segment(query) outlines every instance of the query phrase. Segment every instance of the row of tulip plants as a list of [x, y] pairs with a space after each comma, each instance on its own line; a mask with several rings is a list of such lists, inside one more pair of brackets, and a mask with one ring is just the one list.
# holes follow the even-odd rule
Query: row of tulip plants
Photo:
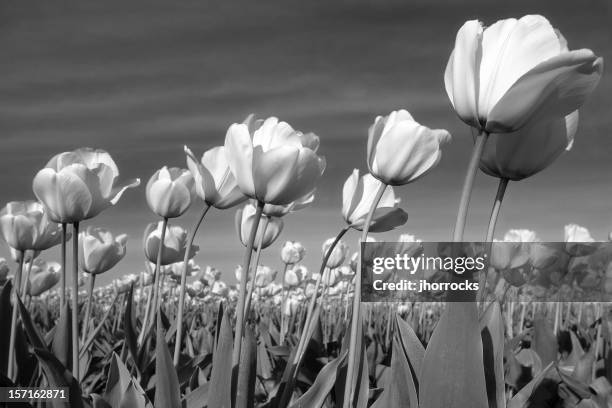
[[[344, 235], [356, 229], [362, 243], [372, 239], [370, 235], [404, 226], [408, 218], [394, 191], [421, 179], [438, 164], [451, 135], [444, 129], [429, 129], [404, 109], [376, 118], [367, 133], [367, 172], [352, 171], [342, 189], [342, 228], [324, 244], [320, 270], [311, 274], [300, 263], [306, 250], [296, 241], [283, 246], [281, 283], [276, 283], [274, 269], [260, 264], [260, 254], [280, 236], [285, 218], [312, 205], [327, 162], [319, 153], [320, 138], [314, 133], [302, 132], [274, 117], [259, 119], [252, 115], [228, 128], [223, 145], [207, 150], [200, 158], [185, 146], [186, 168], [162, 166], [145, 184], [147, 206], [159, 219], [146, 227], [143, 242], [147, 270], [139, 275], [125, 275], [110, 286], [96, 288], [96, 276], [115, 268], [127, 252], [127, 236], [92, 224], [96, 216], [119, 203], [124, 192], [139, 186], [140, 179], [120, 181], [118, 169], [109, 152], [85, 147], [55, 155], [33, 178], [33, 200], [8, 202], [0, 213], [0, 228], [17, 266], [0, 293], [0, 324], [4, 330], [0, 358], [2, 386], [69, 387], [69, 406], [114, 407], [392, 407], [450, 408], [543, 406], [542, 397], [555, 406], [607, 406], [610, 394], [609, 327], [603, 304], [539, 303], [525, 295], [539, 288], [520, 268], [528, 265], [550, 277], [556, 292], [568, 286], [606, 285], [611, 277], [586, 269], [570, 274], [570, 258], [582, 255], [565, 247], [567, 262], [540, 263], [543, 257], [514, 251], [505, 255], [505, 263], [492, 265], [481, 299], [405, 305], [361, 303], [360, 254], [348, 258]], [[499, 180], [484, 241], [492, 244], [497, 220], [509, 181], [519, 181], [540, 172], [573, 145], [578, 126], [578, 110], [597, 86], [603, 70], [603, 60], [588, 49], [570, 50], [564, 37], [542, 16], [532, 15], [502, 20], [488, 27], [473, 19], [460, 27], [443, 78], [452, 109], [472, 130], [473, 148], [461, 194], [452, 240], [461, 243], [477, 169]], [[223, 282], [215, 268], [199, 269], [192, 259], [198, 251], [195, 236], [210, 214], [237, 206], [236, 230], [245, 249], [234, 287]], [[566, 240], [575, 247], [593, 240], [582, 227], [566, 226]], [[188, 230], [173, 222], [192, 206], [200, 206], [199, 216]], [[39, 254], [59, 244], [61, 257], [58, 263], [40, 261]], [[535, 238], [516, 230], [507, 241], [531, 241]], [[409, 245], [415, 238], [404, 235], [399, 241]], [[64, 406], [65, 401], [49, 401], [50, 406]]]

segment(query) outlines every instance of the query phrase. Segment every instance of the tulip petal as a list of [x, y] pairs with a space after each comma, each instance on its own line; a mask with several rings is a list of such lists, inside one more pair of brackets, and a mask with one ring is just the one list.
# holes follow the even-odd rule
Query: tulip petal
[[116, 204], [123, 194], [128, 188], [132, 188], [136, 187], [140, 185], [140, 178], [134, 178], [126, 181], [122, 183], [115, 185], [112, 189], [108, 197], [109, 200], [112, 205], [116, 205]]
[[[408, 219], [408, 215], [402, 208], [391, 208], [387, 207], [381, 208], [380, 207], [376, 209], [369, 227], [369, 231], [375, 233], [390, 231], [406, 223]], [[362, 217], [354, 222], [351, 227], [360, 231], [363, 229], [363, 225], [365, 222], [365, 217]]]
[[487, 121], [486, 130], [490, 132], [507, 132], [517, 130], [533, 119], [544, 120], [553, 117], [565, 116], [580, 107], [597, 85], [601, 77], [603, 69], [603, 60], [595, 56], [592, 51], [585, 49], [567, 52], [552, 58], [540, 64], [520, 78], [499, 101], [491, 111]]
[[377, 164], [375, 164], [375, 150], [378, 143], [382, 135], [383, 130], [385, 126], [385, 118], [381, 116], [378, 116], [370, 127], [368, 132], [367, 149], [367, 160], [368, 168], [370, 172], [375, 172], [379, 169], [373, 167]]
[[255, 188], [253, 178], [253, 148], [252, 141], [246, 124], [232, 124], [228, 130], [226, 135], [225, 144], [226, 155], [229, 166], [242, 192], [249, 197], [255, 197]]
[[561, 44], [556, 32], [547, 19], [539, 15], [527, 15], [518, 20], [514, 19], [500, 20], [486, 29], [483, 34], [482, 41], [482, 59], [480, 69], [479, 117], [489, 119], [488, 115], [497, 103], [519, 78], [542, 62], [558, 55], [561, 51]]
[[360, 180], [359, 175], [359, 170], [355, 168], [349, 177], [348, 177], [343, 186], [342, 197], [342, 214], [345, 220], [349, 220], [351, 215], [358, 204], [363, 192], [363, 184]]
[[478, 98], [480, 78], [480, 60], [482, 56], [481, 44], [483, 33], [482, 24], [476, 20], [466, 22], [459, 30], [456, 37], [455, 47], [448, 61], [444, 76], [446, 92], [458, 116], [471, 126], [478, 127], [479, 123], [478, 110]]
[[100, 149], [85, 148], [75, 149], [74, 153], [79, 156], [83, 164], [85, 164], [89, 169], [93, 169], [100, 164], [104, 164], [110, 168], [114, 179], [115, 178], [118, 177], [119, 173], [118, 169], [115, 163], [109, 153], [105, 151]]

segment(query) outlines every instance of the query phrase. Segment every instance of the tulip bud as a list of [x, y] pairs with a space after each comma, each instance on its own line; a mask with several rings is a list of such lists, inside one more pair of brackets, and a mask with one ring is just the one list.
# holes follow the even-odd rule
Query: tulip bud
[[173, 167], [172, 169], [164, 166], [153, 175], [148, 182], [146, 188], [146, 196], [147, 202], [151, 210], [158, 215], [165, 218], [172, 218], [179, 217], [190, 207], [193, 197], [194, 178], [188, 170]]
[[301, 265], [296, 265], [286, 271], [284, 279], [284, 282], [287, 287], [296, 287], [300, 285], [307, 279], [309, 274], [308, 270], [305, 266]]
[[277, 271], [270, 268], [262, 265], [258, 265], [255, 280], [255, 287], [265, 287], [269, 285], [276, 279]]
[[[345, 221], [350, 227], [358, 230], [362, 230], [364, 224], [380, 183], [379, 181], [369, 174], [359, 177], [359, 170], [354, 169], [352, 173], [347, 179], [343, 187], [342, 200], [342, 214]], [[370, 232], [383, 232], [391, 230], [407, 222], [408, 216], [402, 209], [398, 208], [399, 200], [395, 198], [394, 190], [392, 186], [387, 186], [378, 204], [369, 228]]]
[[294, 130], [287, 122], [280, 122], [277, 118], [271, 117], [262, 122], [250, 120], [246, 123], [230, 125], [226, 135], [225, 146], [229, 166], [243, 194], [262, 202], [277, 205], [286, 205], [312, 192], [325, 167], [325, 160], [317, 155], [313, 137]]
[[211, 290], [211, 294], [212, 293], [218, 296], [224, 297], [228, 296], [229, 292], [229, 289], [225, 283], [226, 282], [220, 281], [215, 281], [212, 286]]
[[[328, 259], [326, 266], [331, 269], [336, 268], [341, 265], [344, 261], [348, 253], [349, 248], [341, 239], [336, 245], [332, 251]], [[323, 255], [324, 257], [328, 252], [335, 239], [331, 238], [324, 242], [322, 247]]]
[[301, 243], [294, 241], [286, 241], [281, 250], [281, 259], [283, 263], [291, 265], [296, 264], [302, 260], [305, 254], [305, 249]]
[[132, 179], [125, 183], [118, 183], [119, 171], [111, 156], [105, 151], [88, 148], [81, 148], [70, 152], [66, 152], [56, 155], [47, 163], [46, 167], [37, 173], [33, 182], [33, 190], [35, 195], [45, 206], [49, 213], [51, 220], [60, 223], [73, 223], [92, 218], [105, 209], [116, 204], [126, 189], [140, 185], [140, 179]]
[[[250, 202], [236, 212], [235, 221], [236, 229], [241, 243], [246, 247], [248, 243], [247, 241], [250, 235], [251, 230], [257, 221], [263, 226], [264, 216], [263, 216], [258, 220], [255, 219], [256, 209]], [[261, 242], [261, 248], [264, 249], [271, 245], [278, 237], [282, 231], [283, 227], [283, 221], [279, 218], [269, 218], [267, 226], [264, 233], [262, 226], [258, 227], [256, 237], [254, 243], [253, 250], [256, 250], [257, 245]]]
[[101, 274], [113, 268], [126, 254], [127, 236], [126, 234], [115, 236], [108, 230], [103, 228], [87, 226], [87, 229], [79, 234], [79, 242], [80, 248], [79, 252], [80, 258], [80, 263], [83, 271], [93, 274]]
[[564, 227], [566, 247], [566, 251], [572, 256], [586, 256], [596, 251], [599, 245], [592, 237], [588, 229], [584, 227], [574, 224], [569, 224]]
[[[173, 263], [183, 261], [187, 245], [187, 233], [185, 229], [177, 225], [168, 225], [165, 235], [161, 259], [161, 265], [169, 265]], [[144, 250], [146, 258], [152, 263], [156, 263], [161, 237], [162, 222], [150, 223], [145, 230], [144, 237]], [[192, 245], [189, 253], [191, 258], [196, 255], [199, 249], [197, 245]]]
[[439, 129], [433, 130], [419, 124], [413, 118], [406, 110], [393, 111], [389, 116], [384, 117], [378, 116], [369, 130], [367, 157], [368, 167], [372, 175], [384, 183], [390, 185], [403, 185], [414, 181], [423, 176], [437, 165], [441, 157], [440, 146], [449, 142], [452, 136], [445, 130]]

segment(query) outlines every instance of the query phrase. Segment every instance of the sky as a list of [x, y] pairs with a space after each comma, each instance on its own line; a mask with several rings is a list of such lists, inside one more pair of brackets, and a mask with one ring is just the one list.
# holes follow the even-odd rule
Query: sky
[[[157, 220], [144, 201], [144, 184], [163, 165], [185, 167], [183, 144], [198, 154], [223, 143], [227, 127], [252, 112], [262, 117], [276, 115], [301, 130], [316, 132], [321, 138], [320, 153], [328, 159], [314, 206], [286, 217], [284, 230], [276, 245], [263, 252], [263, 263], [280, 269], [279, 247], [286, 240], [300, 240], [307, 247], [306, 265], [313, 270], [319, 265], [322, 240], [335, 235], [343, 225], [340, 213], [342, 184], [354, 167], [364, 171], [367, 129], [376, 116], [401, 108], [408, 109], [418, 121], [432, 128], [448, 128], [454, 140], [444, 148], [442, 160], [432, 173], [412, 184], [395, 189], [410, 217], [405, 227], [378, 237], [392, 240], [401, 233], [411, 233], [424, 240], [449, 240], [472, 143], [470, 129], [454, 114], [444, 90], [443, 74], [458, 28], [467, 20], [477, 18], [489, 24], [499, 19], [537, 13], [545, 15], [567, 38], [570, 48], [588, 48], [612, 62], [611, 4], [609, 0], [564, 1], [422, 0], [200, 0], [196, 1], [94, 0], [4, 0], [0, 4], [0, 203], [33, 198], [31, 186], [34, 175], [56, 153], [84, 146], [109, 150], [124, 178], [141, 177], [143, 186], [127, 191], [117, 206], [82, 224], [102, 226], [130, 236], [127, 259], [99, 280], [103, 281], [143, 269], [142, 234], [147, 223]], [[599, 86], [581, 110], [579, 129], [573, 149], [540, 174], [509, 186], [498, 224], [498, 238], [509, 228], [531, 228], [544, 240], [562, 240], [564, 224], [574, 222], [589, 228], [595, 239], [605, 239], [612, 228], [612, 80], [606, 71]], [[241, 261], [243, 249], [237, 239], [233, 221], [235, 210], [211, 212], [198, 235], [197, 263], [217, 266], [233, 282], [233, 267]], [[474, 189], [466, 234], [468, 240], [483, 240], [497, 181], [480, 172]], [[174, 221], [187, 227], [194, 223], [202, 204], [198, 201], [188, 213]], [[357, 234], [346, 237], [353, 251], [357, 249]], [[57, 250], [42, 257], [57, 260]], [[0, 256], [7, 256], [6, 247], [0, 247]]]

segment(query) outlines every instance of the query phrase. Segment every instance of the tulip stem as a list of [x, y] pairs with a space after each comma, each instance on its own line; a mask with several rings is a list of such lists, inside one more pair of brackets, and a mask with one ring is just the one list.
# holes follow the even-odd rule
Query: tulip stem
[[[26, 270], [25, 279], [23, 279], [23, 281], [21, 285], [21, 290], [20, 292], [22, 297], [24, 297], [27, 295], [28, 291], [29, 282], [35, 254], [35, 251], [32, 251], [32, 257], [28, 263], [28, 266]], [[26, 252], [24, 250], [24, 257]]]
[[85, 317], [83, 325], [82, 334], [82, 338], [81, 343], [85, 343], [89, 326], [89, 322], [91, 315], [91, 307], [93, 295], [93, 292], [95, 284], [96, 275], [92, 273], [90, 275], [88, 291], [88, 297], [86, 306]]
[[[261, 228], [261, 232], [257, 244], [254, 266], [254, 270], [251, 285], [248, 290], [244, 312], [245, 316], [245, 320], [247, 319], [251, 304], [255, 285], [255, 280], [257, 273], [259, 263], [261, 254], [263, 241], [267, 228], [269, 224], [270, 218], [267, 216], [265, 216]], [[247, 277], [249, 274], [247, 271]]]
[[280, 333], [279, 343], [281, 346], [284, 344], [285, 336], [285, 317], [284, 313], [287, 294], [285, 288], [285, 278], [289, 265], [288, 263], [285, 263], [281, 277], [281, 300]]
[[344, 227], [338, 234], [326, 252], [322, 260], [315, 286], [310, 299], [305, 321], [298, 344], [296, 352], [294, 357], [292, 370], [280, 400], [279, 407], [284, 407], [288, 404], [301, 363], [305, 348], [308, 344], [310, 340], [310, 333], [316, 302], [318, 292], [327, 263], [333, 251], [344, 235], [349, 231], [350, 227]]
[[469, 204], [476, 174], [483, 151], [489, 135], [487, 132], [480, 132], [476, 137], [475, 142], [463, 185], [456, 223], [453, 235], [453, 242], [461, 242], [463, 239]]
[[62, 266], [60, 278], [60, 308], [62, 307], [65, 301], [66, 297], [65, 295], [66, 291], [66, 253], [67, 231], [67, 226], [66, 222], [61, 224], [62, 230], [61, 253], [61, 258]]
[[79, 347], [78, 324], [78, 265], [79, 267], [78, 248], [79, 222], [73, 222], [73, 262], [72, 269], [73, 273], [72, 280], [72, 345], [72, 373], [74, 378], [78, 381], [80, 381], [79, 370]]
[[245, 313], [244, 315], [245, 308], [248, 273], [250, 265], [254, 243], [256, 236], [259, 222], [265, 203], [261, 201], [258, 201], [254, 218], [257, 222], [253, 223], [243, 260], [243, 273], [241, 277], [239, 297], [235, 312], [236, 314], [236, 332], [234, 340], [234, 344], [232, 358], [232, 368], [233, 372], [232, 379], [232, 384], [236, 384], [237, 378], [237, 369], [240, 361], [242, 340], [242, 335], [244, 327]]
[[493, 206], [490, 217], [486, 236], [485, 240], [486, 246], [487, 262], [485, 266], [484, 279], [480, 288], [478, 296], [479, 301], [482, 301], [486, 293], [486, 289], [489, 265], [491, 253], [491, 244], [493, 240], [495, 230], [501, 206], [509, 180], [506, 178], [500, 178], [499, 181], [498, 188]]
[[[358, 266], [355, 275], [355, 283], [351, 324], [347, 369], [347, 373], [345, 385], [343, 404], [344, 408], [349, 408], [353, 406], [354, 386], [354, 375], [357, 359], [357, 353], [361, 351], [356, 350], [357, 342], [357, 338], [360, 332], [361, 317], [360, 316], [361, 292], [361, 265], [362, 259], [361, 252], [358, 261]], [[360, 243], [362, 244], [367, 241], [369, 227], [376, 209], [387, 187], [386, 183], [380, 182], [380, 185], [373, 200], [363, 227]]]
[[13, 305], [11, 323], [11, 328], [9, 342], [9, 351], [8, 358], [7, 377], [12, 380], [15, 368], [15, 358], [16, 360], [15, 352], [16, 330], [17, 324], [18, 302], [18, 298], [22, 272], [24, 263], [25, 251], [18, 251], [18, 267], [15, 273], [15, 277], [13, 285]]
[[[166, 231], [168, 223], [168, 217], [163, 217], [162, 227], [158, 250], [156, 262], [156, 266], [154, 271], [153, 302], [153, 310], [149, 317], [150, 317], [150, 325], [152, 326], [156, 319], [156, 314], [158, 313], [159, 305], [160, 280], [161, 270], [161, 262], [165, 240]], [[150, 327], [147, 325], [142, 327], [144, 328], [142, 329]]]
[[183, 329], [184, 307], [186, 284], [186, 278], [191, 247], [195, 238], [196, 234], [208, 211], [212, 207], [207, 203], [206, 203], [196, 224], [193, 230], [190, 234], [184, 257], [181, 278], [180, 290], [177, 317], [177, 329], [174, 354], [173, 362], [175, 366], [178, 366], [182, 339]]

